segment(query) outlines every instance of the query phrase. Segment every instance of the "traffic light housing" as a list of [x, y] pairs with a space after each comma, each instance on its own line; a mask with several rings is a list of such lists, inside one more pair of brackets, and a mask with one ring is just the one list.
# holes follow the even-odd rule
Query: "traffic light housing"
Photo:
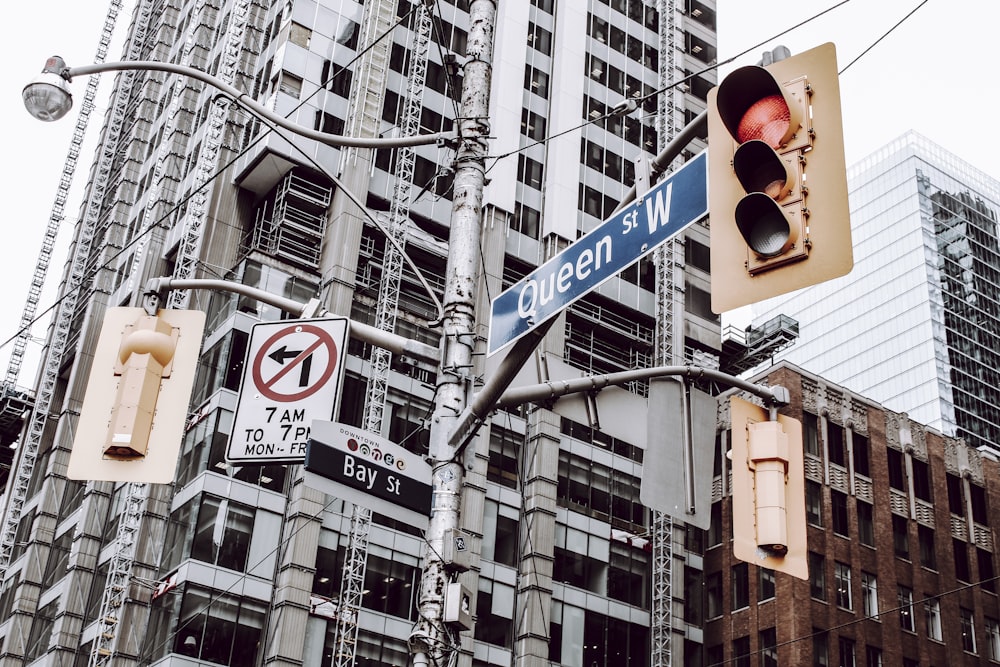
[[804, 470], [801, 422], [779, 414], [776, 420], [770, 420], [768, 410], [733, 396], [730, 402], [731, 425], [731, 443], [733, 546], [735, 558], [804, 579], [808, 579]]
[[66, 474], [70, 479], [162, 483], [172, 482], [183, 435], [205, 321], [204, 312], [187, 310], [159, 310], [156, 316], [148, 315], [143, 308], [110, 308], [106, 312], [94, 355]]
[[829, 43], [767, 66], [745, 66], [734, 71], [709, 92], [709, 155], [712, 310], [719, 313], [847, 274], [853, 266], [838, 75], [834, 45]]

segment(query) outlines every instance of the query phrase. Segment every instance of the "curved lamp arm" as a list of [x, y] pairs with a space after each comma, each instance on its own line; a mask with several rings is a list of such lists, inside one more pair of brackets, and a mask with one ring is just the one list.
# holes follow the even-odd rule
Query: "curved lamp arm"
[[36, 118], [47, 121], [57, 120], [66, 114], [73, 104], [68, 83], [76, 76], [82, 76], [111, 71], [142, 70], [162, 71], [190, 77], [214, 87], [224, 95], [275, 125], [301, 136], [330, 146], [378, 149], [406, 147], [442, 143], [456, 138], [458, 133], [454, 131], [394, 138], [362, 138], [337, 135], [316, 131], [291, 122], [260, 104], [240, 90], [205, 72], [191, 67], [170, 63], [154, 61], [124, 61], [94, 64], [77, 67], [68, 67], [60, 56], [53, 56], [47, 60], [41, 74], [24, 88], [22, 95], [27, 110]]

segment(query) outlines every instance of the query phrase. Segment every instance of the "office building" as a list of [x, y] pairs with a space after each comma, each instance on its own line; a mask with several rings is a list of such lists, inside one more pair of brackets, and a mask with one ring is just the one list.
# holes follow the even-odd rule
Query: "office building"
[[855, 267], [848, 276], [765, 302], [754, 308], [754, 322], [765, 322], [782, 313], [800, 323], [797, 344], [777, 355], [901, 412], [948, 435], [964, 438], [969, 445], [1000, 451], [1000, 366], [995, 351], [1000, 348], [1000, 309], [995, 285], [1000, 262], [997, 215], [1000, 205], [1000, 182], [914, 132], [909, 132], [848, 169]]
[[687, 598], [687, 616], [703, 612], [705, 665], [863, 665], [867, 666], [986, 665], [1000, 661], [1000, 615], [994, 536], [998, 520], [1000, 469], [996, 458], [835, 384], [784, 361], [751, 379], [788, 388], [792, 399], [780, 412], [801, 422], [805, 463], [808, 580], [733, 559], [730, 463], [723, 454], [732, 432], [724, 422], [714, 488], [720, 520], [705, 536], [702, 572], [689, 566], [684, 579], [703, 582], [704, 599]]
[[[67, 480], [65, 471], [98, 330], [107, 307], [140, 305], [142, 288], [152, 277], [223, 278], [303, 302], [316, 296], [331, 312], [371, 325], [388, 310], [400, 335], [437, 346], [436, 308], [417, 272], [440, 298], [448, 251], [453, 147], [432, 145], [401, 151], [338, 148], [275, 131], [196, 81], [157, 72], [120, 73], [103, 126], [61, 291], [67, 298], [55, 318], [35, 400], [43, 419], [30, 423], [11, 474], [4, 506], [17, 520], [0, 589], [0, 665], [86, 665], [91, 654], [112, 665], [320, 665], [353, 652], [356, 665], [407, 664], [424, 544], [418, 531], [376, 513], [367, 524], [362, 513], [303, 484], [300, 465], [228, 465], [226, 455], [251, 326], [285, 317], [278, 308], [223, 292], [170, 293], [168, 304], [207, 312], [204, 344], [174, 485], [137, 485]], [[478, 437], [463, 499], [463, 524], [475, 556], [462, 581], [474, 595], [475, 630], [460, 634], [460, 664], [557, 664], [569, 666], [675, 664], [698, 652], [702, 631], [673, 612], [684, 593], [684, 527], [653, 519], [637, 498], [643, 448], [543, 409], [500, 411]], [[488, 299], [606, 218], [633, 183], [637, 156], [654, 157], [668, 139], [702, 110], [715, 74], [701, 72], [716, 60], [714, 0], [533, 0], [497, 3], [490, 130], [477, 348], [484, 348]], [[412, 123], [422, 134], [453, 129], [469, 27], [470, 0], [432, 1], [426, 25], [418, 2], [342, 0], [137, 0], [124, 58], [178, 62], [211, 72], [301, 126], [351, 136], [395, 136]], [[707, 226], [703, 221], [666, 246], [658, 266], [643, 259], [569, 308], [549, 333], [543, 351], [588, 374], [685, 361], [717, 366], [719, 326], [708, 302]], [[395, 443], [424, 454], [437, 368], [416, 358], [378, 358], [371, 345], [351, 340], [337, 421], [369, 427]], [[345, 563], [355, 576], [360, 609], [344, 603]], [[411, 264], [399, 262], [384, 230], [403, 238]], [[342, 617], [353, 633], [338, 642], [334, 628]], [[469, 369], [470, 384], [477, 387], [485, 368]], [[704, 138], [689, 145], [685, 158], [704, 148]], [[355, 193], [368, 215], [345, 195]], [[333, 184], [318, 166], [340, 177]]]

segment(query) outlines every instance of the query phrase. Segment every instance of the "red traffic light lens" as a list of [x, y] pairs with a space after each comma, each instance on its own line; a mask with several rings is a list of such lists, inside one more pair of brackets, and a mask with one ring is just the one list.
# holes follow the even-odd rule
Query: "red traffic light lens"
[[790, 110], [784, 98], [780, 95], [771, 95], [758, 100], [749, 107], [740, 120], [737, 129], [737, 141], [741, 143], [752, 140], [761, 140], [774, 149], [779, 148], [789, 129], [791, 118]]

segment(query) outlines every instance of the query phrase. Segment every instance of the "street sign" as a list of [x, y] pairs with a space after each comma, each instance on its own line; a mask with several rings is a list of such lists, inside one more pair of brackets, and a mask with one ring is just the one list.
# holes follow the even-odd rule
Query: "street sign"
[[312, 424], [312, 434], [308, 441], [304, 465], [306, 485], [330, 495], [364, 507], [424, 530], [428, 527], [432, 497], [431, 468], [420, 456], [375, 434], [356, 427], [329, 421], [316, 420]]
[[711, 521], [712, 478], [715, 450], [717, 399], [711, 395], [689, 386], [676, 376], [650, 379], [647, 418], [647, 438], [640, 484], [640, 501], [644, 505], [699, 528], [708, 529]]
[[707, 156], [703, 151], [631, 204], [579, 239], [496, 297], [491, 306], [488, 347], [488, 354], [492, 354], [531, 331], [604, 282], [620, 272], [694, 222], [705, 216], [708, 210], [707, 175]]
[[263, 465], [303, 462], [312, 421], [316, 419], [329, 419], [334, 416], [341, 390], [349, 322], [346, 318], [323, 319], [261, 323], [252, 328], [241, 386], [226, 458], [231, 463], [237, 465]]

